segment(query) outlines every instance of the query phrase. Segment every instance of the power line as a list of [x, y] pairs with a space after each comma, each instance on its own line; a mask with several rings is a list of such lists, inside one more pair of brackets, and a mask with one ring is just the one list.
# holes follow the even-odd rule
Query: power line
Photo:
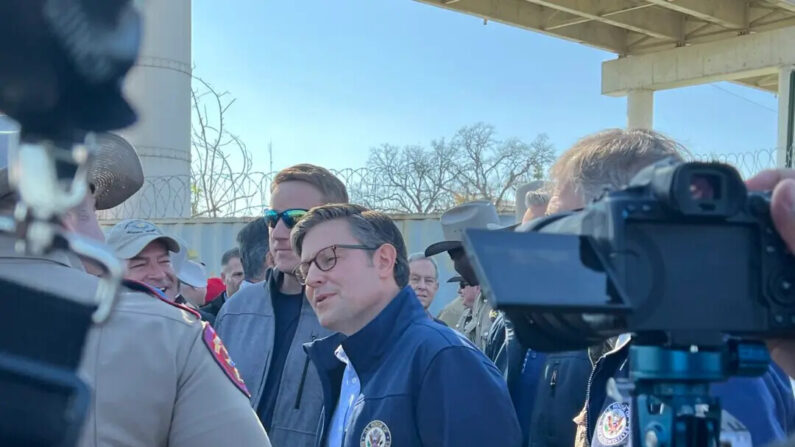
[[723, 92], [741, 99], [745, 101], [765, 109], [774, 113], [778, 113], [777, 110], [743, 96], [721, 87], [713, 84], [709, 84], [713, 87]]

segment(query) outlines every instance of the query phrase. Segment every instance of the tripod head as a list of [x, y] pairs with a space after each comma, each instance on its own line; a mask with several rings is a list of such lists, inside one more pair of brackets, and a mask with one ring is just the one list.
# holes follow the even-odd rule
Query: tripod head
[[721, 447], [721, 407], [719, 399], [710, 395], [710, 384], [726, 380], [732, 376], [759, 376], [767, 370], [770, 360], [767, 349], [762, 342], [732, 340], [728, 344], [715, 350], [683, 349], [671, 349], [658, 346], [634, 345], [630, 347], [629, 360], [629, 376], [633, 384], [631, 413], [633, 433], [633, 445], [647, 447]]

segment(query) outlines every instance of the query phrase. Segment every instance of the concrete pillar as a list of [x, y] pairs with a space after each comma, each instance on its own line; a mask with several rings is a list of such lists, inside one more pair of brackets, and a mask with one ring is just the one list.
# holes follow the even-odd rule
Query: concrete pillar
[[136, 65], [129, 74], [125, 84], [125, 93], [139, 115], [139, 121], [133, 126], [120, 132], [136, 149], [141, 160], [146, 181], [141, 190], [125, 203], [114, 209], [101, 213], [101, 218], [168, 218], [189, 217], [191, 212], [190, 199], [191, 101], [191, 0], [149, 0], [141, 2], [144, 21], [144, 33], [141, 51]]
[[782, 67], [779, 71], [778, 94], [778, 123], [777, 156], [776, 165], [779, 167], [793, 167], [795, 154], [793, 154], [793, 142], [795, 142], [795, 67], [794, 66]]
[[631, 129], [636, 128], [649, 129], [653, 129], [653, 98], [654, 92], [651, 90], [639, 89], [637, 90], [630, 90], [627, 96], [627, 127]]

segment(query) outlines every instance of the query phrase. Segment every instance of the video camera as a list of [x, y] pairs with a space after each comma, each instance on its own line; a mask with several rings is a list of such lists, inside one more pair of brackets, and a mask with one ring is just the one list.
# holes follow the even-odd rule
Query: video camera
[[623, 333], [633, 334], [629, 352], [629, 372], [632, 407], [633, 445], [678, 446], [719, 446], [721, 411], [719, 400], [709, 395], [709, 384], [736, 375], [762, 375], [771, 361], [762, 338], [795, 334], [795, 259], [775, 230], [770, 214], [770, 192], [749, 193], [736, 169], [726, 164], [664, 160], [641, 170], [624, 190], [609, 193], [580, 211], [549, 216], [528, 223], [513, 232], [467, 230], [463, 243], [485, 295], [512, 321], [515, 334], [523, 346], [541, 351], [583, 350]]
[[540, 351], [581, 350], [624, 332], [631, 332], [642, 343], [675, 347], [723, 345], [725, 335], [749, 337], [775, 336], [793, 332], [795, 328], [795, 260], [775, 230], [769, 213], [770, 192], [748, 192], [738, 172], [726, 164], [663, 160], [640, 171], [626, 189], [606, 194], [580, 211], [549, 216], [525, 224], [514, 232], [468, 230], [463, 243], [488, 298], [513, 321], [518, 338], [527, 346]]

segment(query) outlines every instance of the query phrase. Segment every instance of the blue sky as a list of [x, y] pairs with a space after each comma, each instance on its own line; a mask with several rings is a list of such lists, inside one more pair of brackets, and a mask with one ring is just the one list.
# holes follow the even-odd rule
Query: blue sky
[[[485, 26], [480, 19], [409, 0], [357, 0], [285, 2], [266, 0], [236, 0], [222, 5], [210, 0], [193, 1], [193, 58], [195, 74], [238, 99], [228, 117], [228, 127], [241, 137], [254, 154], [254, 170], [268, 171], [267, 142], [273, 142], [273, 168], [278, 169], [304, 161], [338, 169], [364, 166], [371, 147], [387, 142], [394, 144], [426, 144], [433, 139], [451, 136], [459, 127], [481, 121], [495, 125], [500, 135], [531, 140], [539, 133], [546, 133], [559, 152], [584, 135], [608, 127], [624, 127], [626, 119], [625, 99], [600, 95], [601, 63], [616, 56], [593, 48], [493, 22]], [[777, 98], [771, 94], [726, 83], [659, 92], [655, 96], [655, 127], [686, 144], [694, 153], [736, 153], [776, 147]]]

